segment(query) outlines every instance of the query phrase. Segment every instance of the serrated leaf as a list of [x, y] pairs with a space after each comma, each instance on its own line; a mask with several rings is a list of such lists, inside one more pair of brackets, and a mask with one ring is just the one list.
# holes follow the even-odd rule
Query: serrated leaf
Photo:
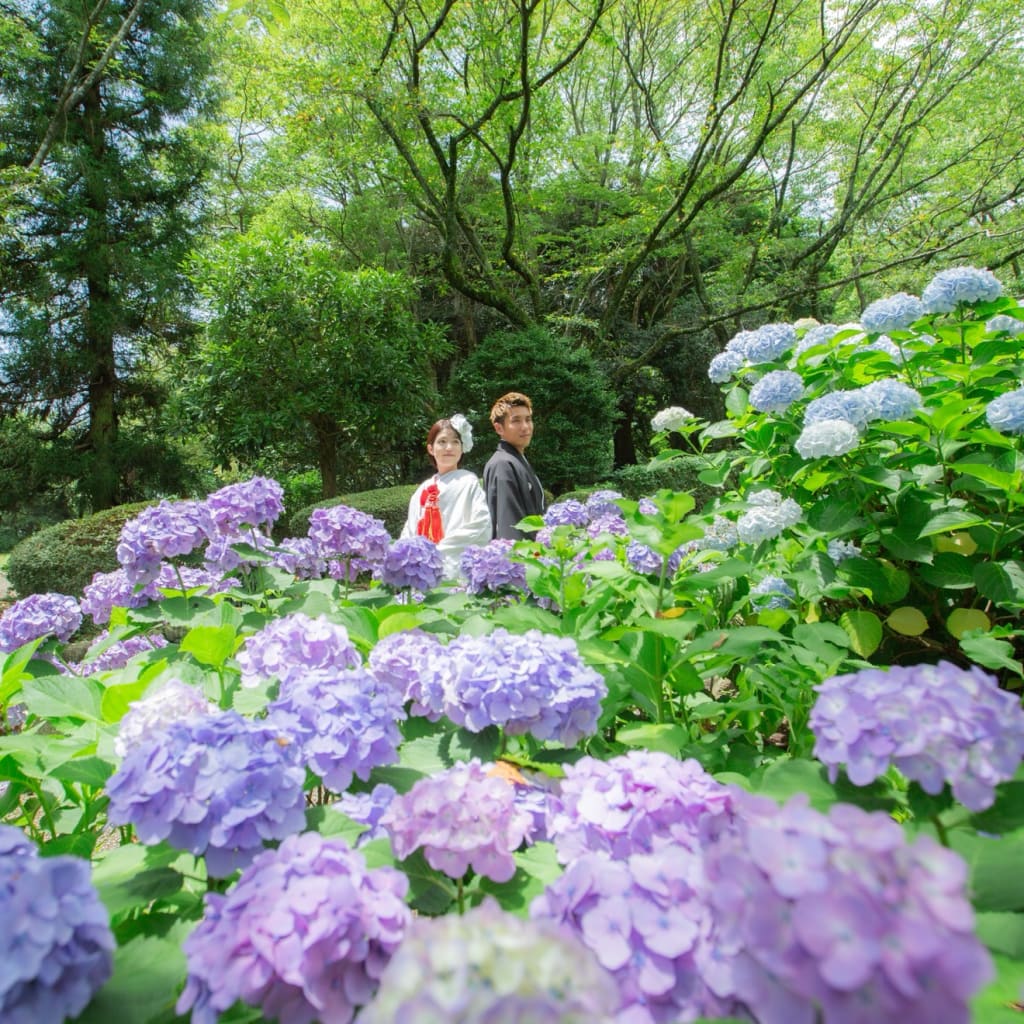
[[51, 719], [69, 718], [82, 721], [101, 721], [103, 689], [98, 682], [90, 678], [56, 675], [27, 680], [23, 683], [22, 700], [32, 713], [42, 718]]
[[931, 519], [922, 529], [919, 535], [922, 538], [944, 533], [948, 533], [959, 529], [984, 523], [986, 518], [966, 509], [947, 509]]
[[977, 565], [974, 572], [975, 583], [980, 594], [1002, 607], [1017, 608], [1024, 607], [1024, 563], [1011, 560], [1000, 562], [988, 562]]
[[918, 568], [918, 576], [930, 585], [942, 589], [967, 589], [975, 587], [974, 574], [975, 563], [963, 554], [939, 551], [935, 554], [931, 564], [921, 564]]
[[221, 667], [234, 651], [239, 639], [236, 629], [232, 625], [210, 626], [192, 627], [180, 642], [180, 650], [189, 653], [202, 664], [216, 668]]

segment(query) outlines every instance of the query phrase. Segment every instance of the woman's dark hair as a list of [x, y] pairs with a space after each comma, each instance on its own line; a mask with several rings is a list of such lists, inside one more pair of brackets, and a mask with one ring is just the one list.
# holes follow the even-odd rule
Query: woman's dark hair
[[[428, 446], [432, 446], [440, 432], [445, 429], [450, 429], [459, 439], [461, 449], [462, 441], [461, 436], [458, 431], [453, 425], [450, 419], [444, 418], [435, 422], [428, 431], [426, 442]], [[433, 456], [428, 453], [428, 457], [437, 469], [436, 461]], [[464, 453], [460, 455], [457, 465], [461, 467]]]

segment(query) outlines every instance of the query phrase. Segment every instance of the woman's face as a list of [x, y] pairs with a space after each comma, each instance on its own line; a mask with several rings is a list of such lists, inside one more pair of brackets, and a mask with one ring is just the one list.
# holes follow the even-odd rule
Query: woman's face
[[432, 444], [427, 444], [427, 450], [434, 460], [438, 470], [442, 474], [456, 469], [462, 454], [462, 444], [461, 439], [456, 431], [448, 426], [440, 430]]

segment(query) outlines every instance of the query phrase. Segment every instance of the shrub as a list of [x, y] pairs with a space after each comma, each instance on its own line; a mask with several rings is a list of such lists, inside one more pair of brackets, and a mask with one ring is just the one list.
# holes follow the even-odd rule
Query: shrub
[[309, 524], [309, 516], [315, 508], [327, 508], [344, 504], [383, 520], [391, 536], [397, 538], [403, 527], [407, 517], [409, 500], [417, 486], [409, 484], [370, 490], [342, 496], [318, 502], [300, 509], [292, 516], [289, 523], [291, 535], [306, 536]]
[[148, 503], [136, 503], [116, 507], [81, 519], [67, 520], [42, 530], [20, 542], [11, 552], [7, 567], [7, 575], [19, 597], [52, 591], [77, 596], [91, 580], [94, 573], [112, 571], [118, 567], [116, 548], [122, 526], [141, 511]]
[[664, 489], [691, 494], [695, 501], [695, 506], [698, 511], [714, 496], [720, 493], [720, 489], [708, 486], [698, 479], [698, 474], [708, 465], [705, 459], [682, 456], [672, 460], [625, 466], [616, 471], [607, 479], [599, 483], [560, 494], [556, 500], [560, 502], [572, 499], [583, 501], [590, 495], [601, 490], [615, 490], [631, 500], [638, 500]]

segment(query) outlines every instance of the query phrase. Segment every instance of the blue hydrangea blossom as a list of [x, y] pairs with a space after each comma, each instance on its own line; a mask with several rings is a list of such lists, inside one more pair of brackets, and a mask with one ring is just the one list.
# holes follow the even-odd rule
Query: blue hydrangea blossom
[[970, 267], [958, 267], [941, 271], [935, 275], [924, 290], [921, 298], [926, 313], [944, 313], [953, 311], [960, 303], [992, 302], [1002, 294], [1002, 285], [989, 270]]

